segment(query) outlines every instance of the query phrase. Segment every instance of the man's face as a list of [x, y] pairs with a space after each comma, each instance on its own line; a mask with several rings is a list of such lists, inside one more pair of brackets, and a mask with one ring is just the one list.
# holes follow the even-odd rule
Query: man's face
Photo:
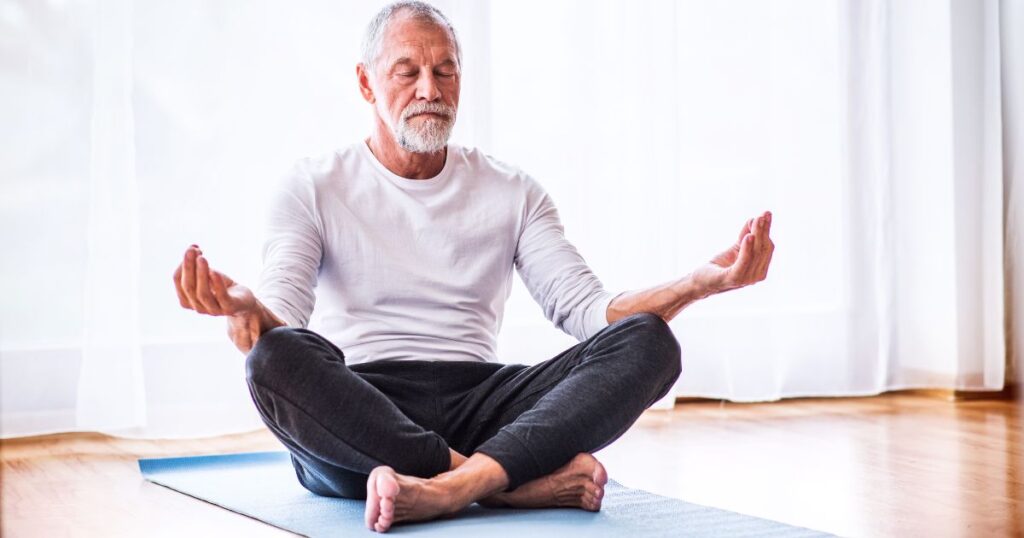
[[460, 89], [460, 70], [456, 48], [447, 28], [399, 14], [387, 25], [373, 74], [367, 74], [371, 80], [370, 88], [378, 120], [388, 127], [398, 144], [409, 152], [430, 153], [439, 151], [445, 147], [455, 121]]

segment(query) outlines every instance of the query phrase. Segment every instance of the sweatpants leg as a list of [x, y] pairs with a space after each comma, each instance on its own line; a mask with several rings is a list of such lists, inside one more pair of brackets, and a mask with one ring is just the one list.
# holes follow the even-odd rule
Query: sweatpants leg
[[[460, 398], [451, 411], [456, 423], [463, 422], [462, 415], [476, 415], [476, 424], [469, 425], [468, 436], [458, 445], [478, 445], [469, 450], [486, 454], [502, 465], [509, 477], [509, 490], [552, 472], [581, 452], [594, 452], [606, 446], [627, 431], [645, 409], [668, 393], [681, 371], [679, 345], [667, 324], [660, 317], [650, 314], [637, 314], [614, 323], [586, 341], [547, 361], [534, 366], [499, 370], [494, 377]], [[454, 432], [453, 438], [464, 437]]]
[[[436, 405], [430, 397], [416, 392], [417, 383], [402, 384], [404, 377], [379, 372], [388, 369], [406, 372], [411, 380], [422, 376], [421, 370], [428, 367], [422, 360], [399, 364], [371, 363], [347, 367], [340, 349], [310, 330], [291, 328], [276, 328], [261, 335], [246, 361], [247, 379], [251, 395], [264, 422], [290, 451], [300, 482], [316, 494], [364, 498], [367, 474], [378, 465], [390, 465], [399, 473], [422, 477], [431, 477], [449, 469], [450, 461], [448, 445], [440, 435], [422, 426], [436, 421]], [[424, 397], [426, 405], [408, 406], [406, 412], [424, 408], [424, 415], [412, 418], [368, 379], [377, 381], [396, 394], [403, 394], [408, 402]]]

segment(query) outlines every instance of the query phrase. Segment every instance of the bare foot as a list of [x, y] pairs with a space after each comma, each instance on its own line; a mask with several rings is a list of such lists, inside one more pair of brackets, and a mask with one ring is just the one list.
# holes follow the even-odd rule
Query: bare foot
[[382, 466], [374, 469], [369, 476], [367, 486], [367, 499], [365, 511], [365, 521], [368, 528], [378, 532], [386, 532], [393, 524], [404, 521], [412, 521], [432, 519], [455, 511], [458, 507], [451, 507], [443, 494], [427, 480], [398, 474], [390, 467]]
[[529, 482], [510, 492], [500, 493], [480, 501], [480, 504], [491, 507], [500, 507], [505, 506], [521, 508], [574, 507], [590, 511], [600, 510], [604, 489], [608, 479], [606, 471], [601, 463], [592, 454], [580, 453], [567, 464], [552, 473]]

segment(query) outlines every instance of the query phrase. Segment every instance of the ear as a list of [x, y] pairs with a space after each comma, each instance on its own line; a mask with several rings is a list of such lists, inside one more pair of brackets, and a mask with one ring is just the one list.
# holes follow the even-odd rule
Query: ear
[[363, 63], [357, 63], [356, 70], [360, 93], [367, 102], [372, 104], [375, 103], [375, 97], [370, 82], [370, 74]]

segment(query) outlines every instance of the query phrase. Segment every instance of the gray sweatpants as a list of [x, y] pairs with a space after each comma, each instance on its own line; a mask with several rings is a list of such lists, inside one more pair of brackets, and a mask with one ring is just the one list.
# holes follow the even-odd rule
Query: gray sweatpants
[[680, 374], [680, 346], [665, 322], [653, 314], [637, 314], [616, 322], [589, 339], [544, 362], [531, 366], [465, 361], [379, 361], [347, 366], [342, 351], [314, 331], [279, 327], [262, 335], [246, 360], [247, 377], [251, 395], [265, 423], [290, 451], [300, 484], [316, 494], [365, 499], [367, 475], [375, 466], [388, 465], [403, 474], [429, 478], [450, 469], [449, 447], [467, 456], [479, 452], [494, 458], [509, 475], [509, 490], [558, 469], [580, 452], [595, 452], [621, 436], [647, 408], [667, 393]]

